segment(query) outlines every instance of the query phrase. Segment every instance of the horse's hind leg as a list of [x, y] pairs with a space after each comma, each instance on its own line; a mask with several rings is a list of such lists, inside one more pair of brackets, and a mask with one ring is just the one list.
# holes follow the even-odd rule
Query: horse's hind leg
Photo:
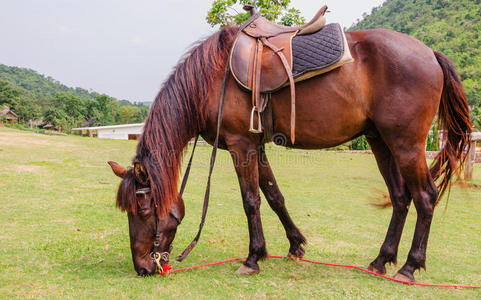
[[375, 156], [378, 166], [387, 186], [393, 207], [393, 211], [391, 221], [383, 244], [377, 257], [369, 266], [369, 270], [382, 274], [386, 274], [385, 263], [396, 263], [399, 244], [408, 211], [412, 198], [398, 167], [390, 150], [381, 138], [378, 132], [367, 133], [367, 139]]
[[426, 162], [425, 153], [425, 137], [429, 128], [432, 119], [420, 119], [418, 124], [411, 121], [407, 127], [401, 128], [384, 128], [384, 130], [380, 130], [382, 138], [389, 147], [398, 166], [403, 179], [410, 193], [417, 212], [417, 220], [411, 248], [405, 265], [400, 269], [395, 278], [408, 281], [414, 281], [413, 273], [418, 269], [425, 268], [426, 252], [431, 223], [435, 205], [439, 192], [432, 178]]
[[401, 172], [413, 197], [413, 202], [416, 208], [417, 214], [417, 220], [411, 248], [406, 263], [396, 274], [395, 278], [403, 280], [414, 281], [413, 273], [418, 269], [425, 268], [426, 252], [431, 223], [433, 215], [435, 204], [438, 198], [439, 192], [432, 178], [425, 159], [424, 145], [416, 145], [409, 150], [405, 148], [396, 153], [397, 160], [399, 164]]
[[290, 256], [299, 257], [299, 258], [303, 256], [305, 252], [301, 244], [306, 244], [306, 239], [295, 225], [290, 216], [286, 208], [284, 198], [277, 184], [273, 173], [270, 167], [265, 151], [264, 146], [261, 146], [259, 153], [259, 161], [258, 165], [259, 173], [259, 185], [273, 211], [277, 214], [286, 232], [287, 237], [290, 243], [289, 254]]

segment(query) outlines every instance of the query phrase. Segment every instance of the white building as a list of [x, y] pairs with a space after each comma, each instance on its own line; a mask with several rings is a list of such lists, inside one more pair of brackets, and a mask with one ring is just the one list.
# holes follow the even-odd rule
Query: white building
[[71, 130], [81, 131], [83, 135], [88, 135], [91, 137], [95, 137], [107, 139], [135, 140], [142, 134], [144, 123], [138, 123], [136, 124], [128, 124], [107, 126], [89, 127], [74, 128]]

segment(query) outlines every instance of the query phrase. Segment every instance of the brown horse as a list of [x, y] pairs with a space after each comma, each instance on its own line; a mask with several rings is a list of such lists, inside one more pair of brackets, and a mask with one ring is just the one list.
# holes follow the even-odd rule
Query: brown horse
[[[388, 188], [393, 206], [393, 213], [386, 237], [379, 254], [368, 267], [377, 273], [385, 274], [385, 263], [396, 262], [399, 242], [412, 199], [417, 212], [417, 221], [411, 249], [406, 262], [396, 275], [399, 278], [414, 281], [413, 271], [425, 267], [427, 242], [434, 208], [440, 195], [449, 185], [452, 177], [462, 164], [464, 150], [467, 145], [471, 129], [468, 104], [460, 80], [452, 63], [446, 56], [429, 48], [417, 40], [406, 35], [387, 30], [370, 30], [345, 33], [354, 61], [330, 72], [297, 84], [296, 143], [290, 144], [290, 93], [286, 88], [272, 95], [273, 132], [285, 136], [286, 146], [303, 149], [318, 149], [335, 146], [365, 134], [375, 155], [379, 168]], [[111, 161], [113, 172], [123, 178], [117, 194], [117, 205], [128, 214], [132, 254], [136, 271], [142, 275], [153, 274], [157, 267], [149, 256], [154, 246], [154, 240], [160, 241], [154, 248], [164, 252], [161, 265], [167, 262], [177, 227], [184, 216], [184, 205], [177, 189], [184, 148], [193, 137], [200, 135], [212, 145], [215, 138], [219, 104], [225, 65], [238, 28], [225, 28], [192, 48], [177, 66], [158, 94], [152, 107], [139, 142], [133, 168], [128, 170]], [[250, 95], [241, 90], [231, 77], [227, 87], [224, 113], [218, 146], [231, 152], [238, 177], [249, 228], [250, 242], [248, 258], [237, 272], [244, 274], [259, 273], [258, 260], [267, 256], [259, 208], [260, 202], [259, 187], [284, 226], [290, 244], [289, 255], [303, 257], [305, 239], [290, 217], [266, 156], [261, 135], [248, 132], [251, 107]], [[447, 142], [430, 170], [426, 164], [425, 145], [428, 132], [438, 109], [441, 125], [447, 132]], [[156, 223], [160, 224], [160, 236], [155, 237]]]

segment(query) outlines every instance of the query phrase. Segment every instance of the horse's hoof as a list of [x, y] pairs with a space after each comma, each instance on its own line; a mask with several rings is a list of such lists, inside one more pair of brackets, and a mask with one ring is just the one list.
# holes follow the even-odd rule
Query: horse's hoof
[[304, 254], [299, 254], [301, 255], [297, 254], [293, 254], [289, 252], [287, 255], [288, 258], [295, 259], [303, 258]]
[[287, 257], [292, 258], [302, 258], [304, 256], [305, 252], [305, 251], [302, 246], [298, 246], [298, 248], [294, 251], [289, 250]]
[[398, 280], [406, 282], [415, 282], [415, 281], [414, 277], [411, 278], [405, 275], [398, 272], [393, 278], [397, 280]]
[[240, 275], [251, 275], [259, 273], [259, 270], [256, 270], [249, 267], [243, 264], [239, 267], [239, 268], [235, 273], [235, 274]]
[[369, 265], [367, 269], [370, 271], [380, 275], [385, 275], [386, 271], [385, 270], [383, 271], [379, 270], [372, 265]]

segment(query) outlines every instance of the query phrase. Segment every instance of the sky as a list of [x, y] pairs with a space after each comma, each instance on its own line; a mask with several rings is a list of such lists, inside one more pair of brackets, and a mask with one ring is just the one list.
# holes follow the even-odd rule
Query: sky
[[[41, 0], [0, 0], [0, 63], [13, 66], [26, 67], [53, 78], [71, 87], [80, 87], [131, 101], [152, 101], [160, 88], [184, 52], [197, 40], [208, 36], [217, 30], [206, 23], [205, 17], [213, 0]], [[292, 0], [291, 6], [300, 9], [308, 22], [322, 5], [327, 4], [330, 12], [327, 16], [328, 23], [340, 23], [342, 27], [349, 27], [366, 12], [369, 13], [373, 7], [381, 5], [384, 0], [329, 0], [325, 1], [307, 0]]]

